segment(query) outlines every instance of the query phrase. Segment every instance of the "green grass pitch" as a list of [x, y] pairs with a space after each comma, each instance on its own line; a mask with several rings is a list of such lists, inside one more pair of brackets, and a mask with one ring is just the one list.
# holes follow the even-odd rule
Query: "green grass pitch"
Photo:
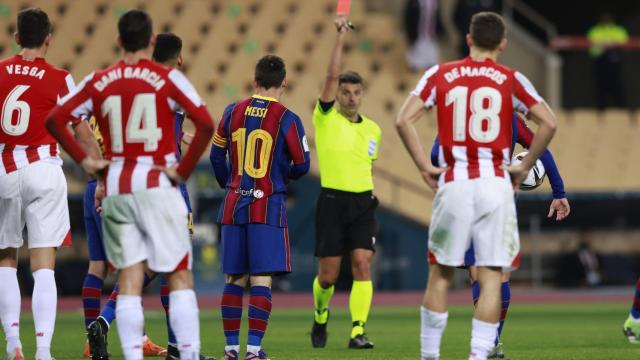
[[[629, 307], [625, 305], [524, 305], [512, 304], [503, 337], [506, 353], [511, 360], [543, 359], [575, 360], [592, 359], [640, 359], [640, 347], [629, 344], [620, 332]], [[360, 359], [364, 360], [389, 359], [419, 359], [419, 307], [382, 307], [373, 309], [366, 330], [377, 347], [372, 350], [350, 350], [346, 348], [350, 327], [350, 321], [346, 309], [333, 309], [329, 327], [329, 340], [326, 349], [312, 349], [308, 335], [311, 323], [311, 312], [307, 310], [281, 308], [276, 302], [264, 344], [265, 349], [273, 360], [310, 359]], [[85, 340], [82, 325], [83, 321], [80, 312], [63, 312], [58, 314], [53, 346], [53, 354], [57, 360], [80, 359]], [[467, 359], [472, 311], [471, 307], [457, 306], [451, 308], [448, 325], [443, 340], [441, 360]], [[203, 352], [220, 358], [224, 342], [218, 309], [203, 309], [201, 313], [201, 335]], [[164, 313], [159, 311], [149, 311], [145, 313], [147, 322], [146, 328], [151, 338], [161, 345], [166, 341]], [[22, 339], [27, 359], [33, 359], [34, 340], [32, 320], [29, 314], [24, 314], [22, 321]], [[122, 359], [116, 328], [112, 327], [109, 338], [109, 348], [114, 360]], [[241, 345], [246, 336], [246, 318], [241, 335]]]

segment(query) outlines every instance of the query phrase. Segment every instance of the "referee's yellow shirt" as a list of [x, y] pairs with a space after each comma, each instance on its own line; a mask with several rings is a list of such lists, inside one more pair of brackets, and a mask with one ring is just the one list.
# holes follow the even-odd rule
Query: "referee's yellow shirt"
[[320, 170], [321, 187], [356, 193], [373, 190], [372, 169], [372, 164], [378, 155], [381, 137], [381, 129], [375, 122], [360, 114], [362, 121], [354, 123], [338, 112], [333, 105], [326, 113], [320, 106], [318, 101], [313, 114], [313, 122], [315, 130], [315, 140]]

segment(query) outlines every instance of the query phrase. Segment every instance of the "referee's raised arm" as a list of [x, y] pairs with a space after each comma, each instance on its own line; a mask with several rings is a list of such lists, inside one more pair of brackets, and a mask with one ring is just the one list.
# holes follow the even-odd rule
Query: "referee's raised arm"
[[326, 103], [335, 101], [335, 97], [338, 87], [338, 83], [340, 72], [345, 35], [349, 31], [348, 20], [343, 16], [337, 16], [334, 22], [337, 30], [336, 41], [332, 50], [325, 80], [320, 97], [321, 101]]

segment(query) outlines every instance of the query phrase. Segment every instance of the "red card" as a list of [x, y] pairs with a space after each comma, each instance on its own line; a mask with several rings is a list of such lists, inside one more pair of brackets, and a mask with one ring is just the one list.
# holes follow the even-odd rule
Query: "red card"
[[336, 9], [336, 15], [341, 15], [348, 16], [350, 12], [351, 4], [351, 0], [339, 0]]

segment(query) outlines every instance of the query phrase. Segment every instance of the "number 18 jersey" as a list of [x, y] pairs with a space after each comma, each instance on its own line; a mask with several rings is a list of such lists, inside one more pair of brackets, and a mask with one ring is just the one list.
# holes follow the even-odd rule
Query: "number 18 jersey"
[[491, 177], [509, 177], [508, 173], [500, 168], [510, 162], [510, 151], [512, 136], [512, 115], [515, 104], [521, 112], [543, 101], [528, 79], [521, 73], [488, 59], [484, 61], [475, 61], [468, 57], [461, 60], [434, 66], [425, 72], [412, 94], [421, 98], [427, 108], [437, 106], [438, 135], [440, 140], [438, 166], [450, 168], [439, 178], [440, 185], [450, 181]]

